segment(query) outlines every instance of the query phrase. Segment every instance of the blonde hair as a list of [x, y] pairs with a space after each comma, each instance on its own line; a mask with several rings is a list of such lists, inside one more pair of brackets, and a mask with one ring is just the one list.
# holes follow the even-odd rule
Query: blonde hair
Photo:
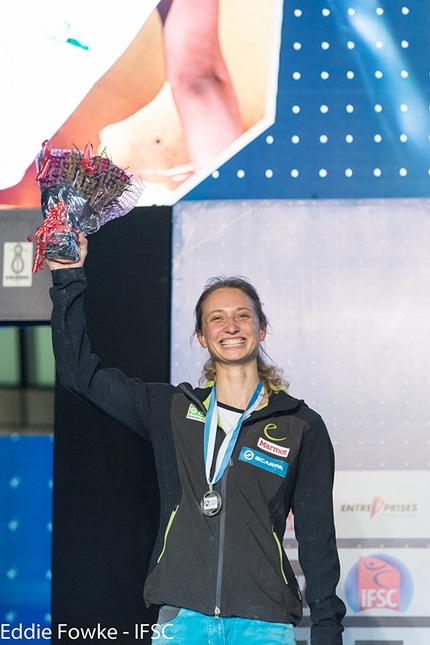
[[[260, 329], [266, 329], [268, 325], [268, 320], [263, 310], [262, 304], [256, 289], [249, 281], [241, 277], [232, 276], [234, 277], [214, 277], [209, 280], [198, 300], [194, 311], [195, 319], [195, 327], [194, 334], [202, 332], [203, 307], [205, 302], [210, 295], [215, 291], [222, 288], [234, 288], [240, 290], [252, 300], [259, 323]], [[283, 378], [283, 370], [274, 364], [263, 348], [260, 345], [257, 356], [257, 367], [259, 375], [267, 392], [276, 392], [282, 389], [288, 389], [289, 383]], [[203, 368], [202, 374], [199, 380], [199, 384], [216, 381], [216, 371], [212, 356], [206, 362]]]

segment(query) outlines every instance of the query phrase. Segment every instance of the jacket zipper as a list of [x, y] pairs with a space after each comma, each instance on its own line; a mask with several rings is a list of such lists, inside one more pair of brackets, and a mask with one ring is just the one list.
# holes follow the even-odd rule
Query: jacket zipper
[[172, 511], [167, 524], [164, 536], [163, 548], [157, 560], [157, 564], [158, 564], [163, 556], [166, 549], [167, 538], [174, 519], [177, 512], [179, 508], [179, 504], [177, 504]]
[[[218, 555], [215, 604], [214, 615], [217, 619], [220, 617], [220, 605], [221, 595], [222, 575], [224, 551], [225, 516], [225, 508], [221, 509], [220, 522], [220, 531]], [[179, 387], [189, 399], [191, 399], [196, 405], [206, 416], [207, 410], [201, 401], [186, 387], [185, 383], [180, 383]], [[221, 479], [221, 496], [224, 504], [225, 499], [226, 481], [228, 470], [228, 468]], [[167, 527], [170, 528], [171, 521]], [[164, 551], [164, 547], [160, 558]]]
[[284, 571], [283, 566], [283, 551], [282, 546], [278, 537], [275, 531], [275, 528], [272, 524], [272, 531], [278, 550], [280, 562], [280, 568], [285, 584], [287, 585], [289, 584]]
[[[225, 532], [225, 507], [221, 509], [220, 524], [220, 531], [218, 557], [215, 604], [214, 615], [217, 619], [220, 616], [221, 593], [223, 573], [224, 546]], [[180, 383], [179, 387], [188, 398], [192, 400], [201, 411], [206, 415], [207, 411], [202, 402], [186, 387], [185, 383]], [[221, 479], [221, 496], [224, 504], [226, 497], [226, 485], [228, 473], [228, 467]], [[282, 550], [276, 535], [274, 534], [280, 551], [281, 571], [286, 584], [289, 584], [282, 569]], [[173, 518], [172, 517], [166, 530], [165, 541]], [[243, 425], [253, 419], [252, 415], [244, 421]], [[164, 552], [165, 546], [159, 558], [160, 559]], [[229, 466], [232, 464], [230, 460]]]
[[[219, 543], [216, 586], [215, 607], [214, 616], [218, 619], [220, 615], [221, 595], [223, 573], [224, 547], [225, 537], [226, 508], [221, 508], [220, 523]], [[231, 458], [229, 464], [221, 479], [221, 495], [224, 505], [226, 498], [226, 492], [228, 472], [231, 462]]]

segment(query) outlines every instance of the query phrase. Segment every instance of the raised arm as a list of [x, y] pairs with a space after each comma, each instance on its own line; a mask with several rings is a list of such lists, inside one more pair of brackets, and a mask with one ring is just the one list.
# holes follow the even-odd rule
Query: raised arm
[[61, 383], [67, 390], [93, 405], [122, 424], [149, 439], [150, 415], [150, 403], [148, 399], [148, 388], [141, 380], [129, 378], [118, 369], [101, 369], [98, 358], [92, 353], [87, 335], [82, 293], [87, 285], [83, 267], [87, 253], [87, 241], [81, 234], [78, 239], [81, 251], [80, 261], [65, 264], [51, 260], [45, 260], [46, 265], [52, 270], [53, 286], [49, 292], [54, 305], [51, 319], [53, 344], [58, 376]]

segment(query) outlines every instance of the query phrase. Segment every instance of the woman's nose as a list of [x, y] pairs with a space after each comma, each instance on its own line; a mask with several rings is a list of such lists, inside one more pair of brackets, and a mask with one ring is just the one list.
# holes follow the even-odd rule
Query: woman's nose
[[227, 332], [231, 333], [235, 333], [239, 330], [239, 326], [237, 320], [232, 316], [233, 317], [228, 317], [226, 320], [226, 324], [225, 328]]

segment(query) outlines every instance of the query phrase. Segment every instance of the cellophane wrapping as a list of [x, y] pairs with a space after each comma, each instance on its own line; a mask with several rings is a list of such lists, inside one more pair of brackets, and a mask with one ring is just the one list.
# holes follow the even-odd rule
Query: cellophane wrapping
[[79, 246], [76, 236], [80, 233], [86, 236], [95, 232], [109, 221], [125, 215], [136, 206], [144, 187], [141, 178], [114, 164], [104, 152], [92, 155], [92, 144], [87, 144], [84, 151], [60, 149], [51, 149], [49, 141], [45, 141], [36, 160], [37, 175], [41, 196], [41, 204], [44, 222], [36, 232], [37, 252], [33, 271], [43, 268], [43, 261], [45, 257], [63, 262], [76, 262], [79, 258]]

